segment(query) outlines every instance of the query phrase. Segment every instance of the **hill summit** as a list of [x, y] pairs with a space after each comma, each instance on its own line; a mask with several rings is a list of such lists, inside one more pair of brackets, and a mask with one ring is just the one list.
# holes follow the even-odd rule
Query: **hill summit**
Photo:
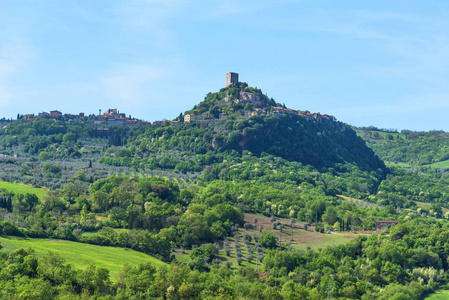
[[[183, 124], [184, 135], [196, 128], [203, 130], [204, 135], [201, 141], [197, 140], [194, 147], [202, 153], [209, 151], [220, 152], [233, 150], [241, 153], [245, 150], [256, 156], [267, 154], [278, 156], [290, 161], [295, 161], [321, 169], [325, 169], [347, 163], [356, 165], [363, 170], [384, 169], [384, 165], [350, 127], [330, 115], [317, 113], [312, 113], [307, 110], [297, 110], [288, 108], [262, 93], [260, 89], [248, 86], [246, 82], [238, 82], [238, 73], [227, 73], [226, 87], [215, 93], [208, 93], [204, 100], [183, 115], [179, 116], [177, 120]], [[173, 135], [164, 135], [164, 140], [177, 138]], [[178, 150], [183, 150], [178, 143], [173, 143]], [[185, 145], [190, 150], [190, 145]]]
[[[309, 120], [314, 120], [322, 121], [323, 119], [327, 121], [336, 122], [336, 118], [330, 115], [317, 113], [312, 113], [307, 110], [304, 111], [291, 109], [282, 104], [276, 102], [272, 99], [262, 93], [260, 89], [249, 87], [247, 83], [238, 81], [238, 73], [229, 72], [226, 77], [227, 78], [225, 88], [221, 89], [218, 93], [210, 93], [206, 96], [205, 100], [184, 115], [184, 122], [188, 123], [195, 122], [208, 121], [216, 119], [223, 120], [242, 117], [251, 117], [255, 115], [276, 116], [282, 116], [286, 114], [301, 116]], [[342, 130], [346, 130], [344, 124], [339, 123]]]

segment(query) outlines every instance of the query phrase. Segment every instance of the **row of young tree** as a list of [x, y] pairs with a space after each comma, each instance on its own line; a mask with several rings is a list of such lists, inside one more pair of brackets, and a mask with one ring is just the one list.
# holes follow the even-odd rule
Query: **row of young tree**
[[[0, 227], [3, 234], [27, 236], [60, 238], [102, 245], [112, 245], [132, 248], [169, 260], [171, 247], [190, 248], [195, 245], [220, 241], [233, 234], [237, 226], [242, 227], [244, 223], [243, 212], [261, 213], [267, 216], [279, 216], [293, 219], [303, 223], [312, 224], [319, 230], [328, 230], [336, 227], [342, 230], [375, 229], [375, 220], [387, 218], [405, 218], [406, 211], [400, 214], [390, 205], [383, 207], [357, 206], [351, 203], [340, 204], [337, 197], [326, 195], [325, 191], [310, 184], [302, 184], [299, 189], [294, 185], [279, 184], [274, 183], [267, 186], [267, 182], [235, 182], [218, 180], [181, 189], [176, 182], [158, 177], [141, 177], [115, 176], [94, 181], [89, 187], [89, 197], [84, 194], [85, 188], [80, 180], [65, 186], [60, 195], [51, 191], [41, 202], [34, 194], [16, 195], [5, 190], [0, 195], [3, 220]], [[125, 228], [131, 231], [118, 233], [110, 228]], [[93, 235], [82, 235], [86, 230], [98, 233]]]
[[[390, 235], [361, 236], [343, 245], [327, 247], [321, 251], [269, 250], [265, 253], [259, 273], [252, 267], [231, 268], [231, 264], [214, 263], [206, 270], [198, 269], [198, 264], [180, 263], [156, 268], [149, 263], [137, 266], [125, 266], [118, 279], [114, 281], [110, 278], [107, 269], [91, 266], [84, 270], [76, 269], [54, 253], [50, 253], [38, 259], [31, 250], [0, 251], [0, 295], [4, 298], [13, 295], [21, 299], [85, 299], [90, 297], [106, 299], [148, 299], [152, 298], [171, 299], [324, 299], [329, 295], [331, 299], [418, 299], [447, 283], [449, 279], [447, 275], [449, 251], [448, 223], [434, 221], [417, 216], [408, 222], [401, 223], [390, 230]], [[194, 249], [191, 254], [193, 259], [205, 261], [204, 258], [216, 257], [218, 253], [213, 244]]]

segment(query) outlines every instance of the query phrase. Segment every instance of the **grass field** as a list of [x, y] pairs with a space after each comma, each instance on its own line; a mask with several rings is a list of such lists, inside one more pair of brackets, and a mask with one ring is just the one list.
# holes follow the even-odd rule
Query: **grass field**
[[[129, 229], [117, 228], [113, 228], [114, 231], [119, 234], [120, 233], [124, 232], [128, 233], [129, 231]], [[100, 234], [97, 232], [83, 232], [82, 236], [95, 236]]]
[[55, 252], [65, 259], [67, 263], [71, 264], [78, 268], [83, 269], [92, 264], [109, 269], [112, 279], [116, 278], [125, 263], [135, 265], [146, 262], [150, 262], [157, 266], [163, 265], [163, 262], [146, 254], [129, 249], [114, 247], [109, 247], [86, 244], [61, 240], [37, 239], [0, 238], [0, 243], [6, 250], [13, 250], [19, 248], [31, 248], [35, 251], [37, 256], [41, 257], [49, 251]]
[[16, 194], [27, 194], [25, 193], [35, 194], [41, 201], [43, 197], [47, 195], [47, 192], [43, 189], [39, 188], [35, 188], [30, 186], [18, 183], [12, 183], [0, 181], [0, 187], [13, 192]]
[[[323, 234], [316, 232], [307, 231], [294, 225], [293, 228], [289, 228], [289, 219], [276, 218], [280, 222], [285, 225], [281, 233], [279, 229], [274, 229], [268, 217], [262, 215], [250, 214], [245, 214], [245, 221], [254, 225], [254, 218], [257, 218], [256, 228], [247, 230], [243, 228], [239, 230], [241, 239], [240, 240], [241, 248], [243, 257], [242, 266], [248, 266], [256, 268], [255, 253], [254, 258], [250, 263], [247, 259], [247, 249], [243, 239], [243, 233], [247, 233], [253, 237], [256, 233], [260, 238], [267, 233], [273, 233], [279, 238], [281, 246], [286, 246], [289, 242], [294, 250], [305, 250], [309, 247], [316, 252], [319, 248], [323, 249], [330, 246], [343, 244], [358, 236], [357, 234], [346, 232], [335, 234]], [[235, 237], [228, 237], [230, 244], [230, 256], [226, 256], [223, 250], [219, 250], [219, 256], [222, 262], [228, 261], [232, 263], [232, 268], [237, 268], [237, 258], [235, 254]], [[178, 249], [174, 252], [178, 262], [190, 262], [190, 250], [185, 250]], [[251, 247], [255, 246], [254, 238], [251, 243]], [[263, 226], [262, 232], [259, 231], [259, 225]]]
[[446, 161], [442, 161], [435, 163], [427, 165], [425, 165], [425, 167], [429, 167], [439, 169], [445, 169], [449, 168], [449, 160], [444, 160]]
[[[417, 205], [419, 207], [423, 209], [424, 209], [428, 210], [431, 206], [432, 205], [431, 203], [427, 203], [423, 202], [414, 201]], [[449, 209], [448, 209], [444, 207], [442, 207], [443, 214], [445, 214], [448, 210], [449, 212]]]
[[447, 290], [440, 290], [426, 297], [425, 300], [444, 300], [449, 299], [449, 291]]
[[324, 234], [316, 232], [307, 231], [294, 225], [293, 229], [289, 227], [289, 219], [276, 218], [281, 223], [285, 225], [282, 234], [279, 229], [273, 229], [272, 224], [269, 218], [263, 215], [245, 214], [245, 221], [254, 225], [254, 218], [258, 219], [256, 226], [263, 225], [263, 229], [262, 233], [255, 229], [247, 230], [242, 229], [242, 233], [244, 230], [253, 236], [256, 232], [260, 237], [264, 234], [269, 232], [273, 233], [279, 238], [282, 245], [290, 243], [294, 249], [305, 249], [309, 246], [311, 249], [316, 250], [319, 248], [324, 248], [329, 246], [342, 244], [346, 243], [358, 235], [347, 232], [335, 234]]
[[399, 135], [400, 140], [401, 139], [406, 139], [406, 136], [404, 134], [398, 133], [391, 133], [387, 132], [377, 131], [381, 137], [382, 136], [385, 140], [387, 135], [392, 135], [393, 137], [393, 138], [397, 139]]
[[392, 167], [394, 166], [403, 168], [407, 168], [411, 167], [411, 165], [406, 163], [401, 163], [389, 162], [385, 162], [385, 165], [388, 167]]

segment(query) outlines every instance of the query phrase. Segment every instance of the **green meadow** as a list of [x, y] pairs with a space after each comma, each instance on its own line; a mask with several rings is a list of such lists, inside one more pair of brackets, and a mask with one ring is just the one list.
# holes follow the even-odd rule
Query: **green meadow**
[[43, 189], [39, 188], [35, 188], [31, 186], [18, 183], [12, 183], [0, 181], [0, 187], [13, 192], [16, 194], [27, 194], [25, 193], [35, 194], [41, 201], [43, 197], [47, 195], [47, 192]]
[[395, 163], [397, 162], [385, 162], [385, 165], [388, 167], [393, 167], [395, 166], [403, 168], [407, 168], [411, 167], [411, 165], [406, 163], [399, 162]]
[[386, 138], [386, 136], [389, 135], [393, 136], [393, 138], [397, 139], [399, 137], [401, 139], [406, 139], [406, 138], [405, 134], [397, 133], [393, 133], [378, 131], [379, 135], [383, 137], [385, 140]]
[[40, 239], [21, 239], [13, 237], [7, 238], [0, 237], [0, 244], [7, 250], [12, 250], [20, 248], [29, 248], [33, 249], [38, 257], [41, 257], [50, 251], [58, 254], [66, 260], [66, 262], [78, 268], [83, 269], [92, 264], [94, 264], [99, 267], [103, 267], [108, 269], [112, 278], [117, 278], [121, 269], [125, 263], [136, 265], [147, 262], [151, 262], [157, 267], [166, 263], [146, 254], [129, 249], [114, 247], [99, 246], [62, 240]]
[[425, 298], [423, 299], [428, 300], [445, 300], [449, 299], [449, 291], [447, 290], [440, 290], [432, 294]]
[[[431, 207], [432, 203], [428, 203], [422, 202], [414, 201], [417, 205], [420, 208], [428, 210]], [[442, 207], [443, 214], [444, 214], [449, 211], [449, 209], [445, 207]]]
[[437, 169], [444, 169], [449, 168], [449, 160], [445, 160], [443, 161], [442, 161], [435, 163], [427, 165], [425, 165], [425, 167], [429, 167]]

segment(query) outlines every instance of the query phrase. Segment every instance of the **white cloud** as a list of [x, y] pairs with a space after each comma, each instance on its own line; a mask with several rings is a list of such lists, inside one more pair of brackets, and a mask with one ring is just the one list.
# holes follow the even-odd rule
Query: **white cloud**
[[167, 69], [146, 65], [124, 65], [111, 72], [111, 74], [100, 80], [100, 86], [108, 98], [109, 97], [119, 104], [132, 105], [138, 105], [142, 103], [145, 98], [146, 101], [149, 95], [148, 90], [152, 83], [158, 80], [167, 78], [171, 72]]

